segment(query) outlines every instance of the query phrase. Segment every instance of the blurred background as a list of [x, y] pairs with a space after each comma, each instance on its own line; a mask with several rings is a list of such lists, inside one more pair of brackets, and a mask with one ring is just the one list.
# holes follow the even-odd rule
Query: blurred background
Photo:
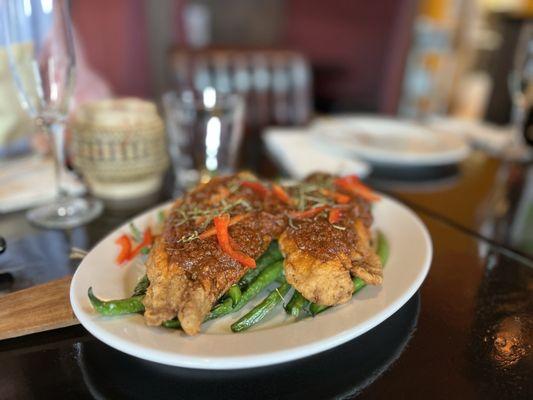
[[[533, 15], [533, 2], [528, 0], [380, 0], [369, 2], [338, 0], [328, 2], [296, 0], [244, 0], [204, 1], [166, 0], [155, 1], [137, 0], [93, 1], [71, 0], [70, 5], [79, 59], [83, 59], [77, 72], [78, 86], [85, 82], [85, 93], [78, 93], [79, 102], [96, 97], [115, 97], [132, 96], [159, 101], [165, 90], [192, 85], [213, 85], [222, 91], [239, 82], [230, 82], [228, 69], [241, 61], [247, 66], [246, 54], [254, 52], [271, 52], [257, 62], [267, 70], [264, 85], [273, 86], [268, 92], [283, 92], [283, 87], [294, 83], [275, 72], [276, 61], [283, 67], [283, 57], [301, 57], [311, 76], [309, 92], [300, 95], [308, 98], [310, 110], [301, 110], [299, 116], [289, 116], [287, 112], [272, 109], [256, 119], [265, 118], [265, 123], [302, 124], [314, 112], [368, 112], [418, 116], [430, 114], [447, 114], [504, 124], [510, 121], [511, 102], [506, 78], [511, 69], [520, 29]], [[0, 144], [4, 144], [15, 136], [6, 120], [10, 118], [4, 106], [0, 108], [1, 128]], [[194, 58], [206, 56], [205, 76], [193, 76]], [[244, 89], [255, 82], [240, 82]], [[7, 72], [2, 64], [3, 81]]]
[[[319, 112], [362, 111], [412, 115], [423, 113], [445, 113], [487, 120], [502, 124], [509, 122], [511, 107], [505, 77], [510, 72], [520, 29], [533, 14], [533, 2], [525, 0], [378, 0], [371, 2], [336, 0], [326, 4], [319, 1], [287, 0], [260, 1], [256, 0], [194, 1], [173, 0], [151, 1], [138, 0], [94, 1], [72, 0], [71, 5], [73, 23], [88, 64], [107, 84], [114, 96], [134, 96], [157, 99], [166, 89], [187, 83], [182, 71], [184, 60], [202, 52], [229, 51], [288, 50], [303, 56], [310, 68], [313, 82], [311, 94], [313, 109]], [[206, 80], [224, 86], [224, 79], [211, 70]], [[221, 67], [228, 68], [231, 58], [220, 59]]]
[[[361, 176], [393, 166], [409, 167], [452, 166], [466, 158], [467, 148], [481, 148], [502, 158], [531, 159], [531, 150], [523, 150], [531, 138], [531, 89], [533, 42], [533, 0], [385, 0], [365, 1], [335, 0], [327, 2], [305, 0], [195, 0], [113, 0], [72, 0], [63, 2], [72, 22], [72, 41], [76, 60], [74, 92], [64, 98], [71, 104], [63, 114], [66, 129], [58, 151], [66, 168], [56, 177], [63, 194], [80, 197], [86, 187], [67, 175], [82, 176], [92, 195], [109, 201], [129, 199], [158, 192], [161, 187], [175, 195], [206, 176], [247, 168], [266, 176], [301, 177], [319, 165], [335, 173], [356, 173]], [[37, 116], [27, 112], [15, 98], [20, 97], [21, 87], [14, 84], [13, 70], [24, 78], [24, 67], [16, 67], [17, 58], [4, 50], [8, 40], [4, 37], [0, 54], [0, 164], [0, 181], [9, 182], [0, 193], [0, 212], [8, 212], [57, 198], [52, 179], [53, 161], [41, 158], [54, 150], [45, 126], [32, 123]], [[41, 8], [43, 17], [30, 17], [29, 30], [50, 24], [53, 0], [25, 0], [17, 3], [22, 16]], [[447, 137], [426, 139], [428, 128], [464, 142], [446, 143]], [[101, 211], [100, 205], [79, 203], [79, 207], [94, 211], [88, 220]], [[42, 227], [42, 214], [28, 217]], [[51, 60], [54, 56], [44, 53], [34, 57]], [[38, 178], [20, 171], [40, 171]], [[59, 85], [68, 89], [70, 80], [65, 78]], [[391, 121], [416, 125], [391, 125]], [[331, 130], [347, 131], [343, 137]], [[19, 50], [20, 58], [31, 51]], [[37, 153], [39, 158], [22, 158]], [[364, 119], [371, 114], [379, 120]]]
[[[180, 59], [202, 51], [227, 50], [291, 50], [305, 57], [310, 66], [313, 78], [312, 93], [314, 109], [319, 112], [342, 111], [362, 111], [410, 114], [420, 112], [449, 113], [488, 120], [503, 124], [509, 121], [510, 101], [504, 79], [499, 79], [510, 71], [520, 28], [533, 15], [533, 2], [525, 0], [377, 0], [369, 3], [339, 0], [326, 4], [319, 1], [287, 0], [260, 1], [255, 0], [195, 1], [172, 0], [152, 1], [139, 0], [93, 1], [72, 0], [71, 7], [73, 22], [87, 62], [107, 84], [113, 96], [136, 96], [144, 98], [157, 98], [169, 88], [183, 83]], [[434, 90], [421, 90], [418, 85], [425, 85]], [[419, 98], [422, 91], [426, 93], [426, 99]]]

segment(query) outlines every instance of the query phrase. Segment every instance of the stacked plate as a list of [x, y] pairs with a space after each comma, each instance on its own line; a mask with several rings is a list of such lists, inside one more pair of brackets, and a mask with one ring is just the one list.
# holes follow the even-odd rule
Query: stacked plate
[[311, 128], [314, 140], [323, 148], [338, 155], [356, 157], [375, 165], [413, 167], [455, 165], [467, 157], [470, 150], [468, 145], [463, 138], [434, 130], [415, 123], [393, 118], [368, 116], [338, 116], [331, 118], [318, 118]]

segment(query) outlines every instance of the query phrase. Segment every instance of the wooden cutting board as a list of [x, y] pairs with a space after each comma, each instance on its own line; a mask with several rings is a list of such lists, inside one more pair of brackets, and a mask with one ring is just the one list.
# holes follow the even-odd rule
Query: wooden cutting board
[[9, 294], [0, 298], [0, 340], [16, 337], [38, 332], [79, 324], [70, 306], [69, 292], [71, 276], [60, 279]]

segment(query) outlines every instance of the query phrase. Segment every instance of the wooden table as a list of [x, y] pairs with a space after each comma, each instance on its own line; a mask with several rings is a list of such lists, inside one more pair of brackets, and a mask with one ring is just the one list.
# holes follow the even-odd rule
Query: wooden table
[[[211, 398], [223, 399], [258, 398], [294, 399], [359, 398], [453, 399], [488, 398], [506, 399], [533, 398], [533, 254], [526, 240], [533, 231], [533, 224], [524, 227], [524, 204], [533, 202], [530, 196], [533, 187], [531, 166], [505, 164], [476, 153], [457, 170], [441, 171], [419, 179], [386, 176], [378, 173], [371, 177], [370, 183], [410, 205], [426, 223], [431, 234], [435, 251], [433, 263], [427, 279], [413, 298], [393, 316], [366, 334], [332, 350], [304, 359], [276, 366], [238, 371], [205, 371], [166, 367], [133, 358], [110, 348], [93, 337], [79, 325], [7, 340], [0, 341], [0, 385], [2, 398], [184, 398], [188, 399]], [[66, 251], [71, 243], [91, 246], [106, 233], [139, 210], [107, 211], [101, 218], [78, 231], [63, 236], [66, 245], [57, 246], [57, 252]], [[22, 214], [0, 217], [0, 231], [12, 245], [43, 233], [28, 227]], [[60, 257], [55, 254], [55, 265], [49, 264], [49, 277], [76, 268], [63, 253]], [[17, 234], [10, 237], [9, 223], [18, 225]], [[32, 311], [23, 310], [20, 318], [32, 318]], [[34, 261], [29, 254], [27, 264], [30, 269]], [[29, 284], [27, 276], [19, 273]]]

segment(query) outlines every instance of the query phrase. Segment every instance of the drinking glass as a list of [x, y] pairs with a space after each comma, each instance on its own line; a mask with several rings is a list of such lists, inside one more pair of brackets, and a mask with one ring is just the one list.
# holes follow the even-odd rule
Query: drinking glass
[[36, 122], [39, 127], [48, 133], [54, 153], [57, 197], [54, 202], [29, 211], [26, 216], [33, 223], [41, 227], [62, 229], [71, 228], [85, 223], [97, 217], [102, 212], [102, 203], [94, 199], [71, 198], [68, 191], [69, 174], [66, 164], [66, 148], [65, 125], [74, 84], [75, 58], [71, 24], [67, 1], [59, 0], [34, 1], [30, 0], [6, 0], [3, 4], [2, 21], [9, 63], [21, 104], [26, 111]]
[[512, 109], [511, 120], [513, 128], [513, 139], [510, 145], [505, 151], [505, 155], [508, 159], [527, 161], [533, 159], [533, 151], [525, 143], [525, 138], [523, 133], [527, 109], [531, 106], [533, 87], [533, 23], [526, 23], [521, 30], [514, 58], [513, 69], [509, 77], [509, 87], [512, 103]]
[[176, 178], [176, 187], [181, 190], [200, 182], [205, 182], [215, 175], [233, 173], [236, 168], [239, 147], [241, 143], [243, 131], [244, 103], [239, 95], [218, 93], [214, 88], [208, 87], [201, 91], [185, 91], [178, 94], [174, 92], [166, 93], [163, 97], [163, 104], [165, 111], [170, 153]]

